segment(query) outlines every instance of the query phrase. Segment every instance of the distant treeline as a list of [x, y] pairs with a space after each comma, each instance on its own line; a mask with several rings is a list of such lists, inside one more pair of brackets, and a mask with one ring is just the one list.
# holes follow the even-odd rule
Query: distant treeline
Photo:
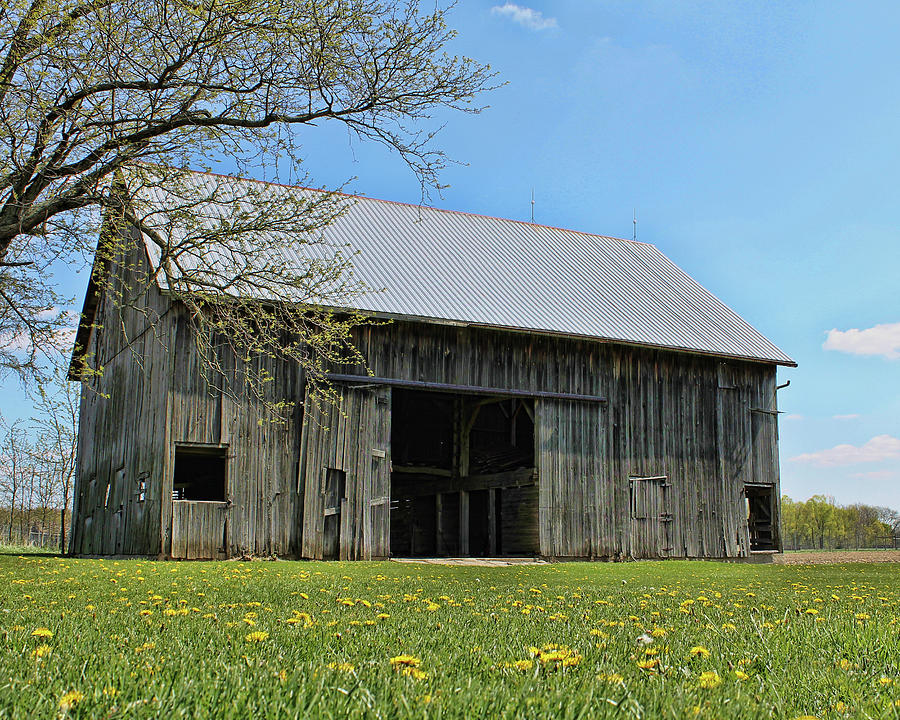
[[890, 508], [873, 506], [858, 503], [844, 506], [836, 504], [831, 496], [815, 495], [805, 501], [796, 501], [785, 495], [782, 499], [781, 518], [782, 540], [785, 549], [833, 549], [889, 547], [900, 546], [900, 513]]

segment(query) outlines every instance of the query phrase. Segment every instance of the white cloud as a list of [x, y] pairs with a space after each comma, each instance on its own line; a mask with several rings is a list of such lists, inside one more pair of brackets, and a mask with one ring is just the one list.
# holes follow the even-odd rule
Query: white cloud
[[805, 453], [789, 459], [793, 462], [805, 463], [823, 467], [833, 467], [872, 462], [879, 462], [892, 459], [900, 459], [900, 439], [885, 434], [874, 437], [861, 446], [855, 446], [848, 444], [843, 444], [827, 449], [812, 453]]
[[832, 416], [832, 419], [841, 421], [854, 420], [860, 418], [860, 415], [855, 413], [851, 414], [837, 414]]
[[849, 477], [862, 479], [885, 480], [892, 479], [900, 474], [896, 471], [892, 470], [878, 470], [876, 471], [853, 473]]
[[545, 18], [541, 12], [511, 2], [507, 2], [501, 6], [495, 6], [491, 8], [491, 14], [508, 17], [514, 22], [532, 30], [539, 31], [557, 27], [557, 22], [555, 18]]
[[784, 420], [797, 421], [803, 420], [804, 416], [801, 414], [788, 414], [784, 416]]
[[900, 322], [896, 323], [880, 324], [873, 327], [860, 330], [855, 328], [844, 331], [833, 329], [828, 331], [826, 340], [822, 348], [826, 350], [834, 350], [859, 355], [880, 355], [892, 360], [900, 359]]

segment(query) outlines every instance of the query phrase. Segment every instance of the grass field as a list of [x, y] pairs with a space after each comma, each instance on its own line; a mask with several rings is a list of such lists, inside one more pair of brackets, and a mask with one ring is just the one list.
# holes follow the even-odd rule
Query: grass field
[[900, 718], [900, 571], [896, 565], [756, 566], [693, 562], [465, 567], [386, 563], [311, 563], [285, 562], [165, 563], [0, 555], [0, 631], [2, 635], [0, 717], [20, 717], [415, 718], [771, 717], [851, 717]]

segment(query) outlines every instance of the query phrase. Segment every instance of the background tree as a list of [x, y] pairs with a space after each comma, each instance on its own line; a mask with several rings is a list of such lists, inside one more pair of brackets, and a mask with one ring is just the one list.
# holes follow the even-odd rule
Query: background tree
[[803, 513], [804, 519], [810, 530], [819, 549], [824, 549], [826, 538], [834, 523], [835, 508], [833, 498], [822, 495], [814, 495], [804, 504]]
[[[346, 208], [334, 194], [272, 194], [247, 183], [216, 181], [202, 187], [183, 182], [183, 167], [206, 168], [223, 159], [239, 173], [255, 173], [290, 183], [309, 183], [300, 152], [301, 131], [323, 122], [341, 123], [352, 136], [381, 143], [396, 151], [420, 180], [424, 195], [437, 185], [447, 158], [431, 144], [435, 128], [425, 126], [435, 110], [479, 111], [472, 99], [491, 84], [491, 71], [469, 59], [444, 54], [455, 33], [447, 28], [445, 8], [422, 9], [416, 0], [9, 0], [0, 11], [0, 365], [26, 376], [36, 369], [35, 353], [65, 322], [45, 273], [50, 260], [94, 253], [100, 213], [107, 221], [96, 256], [100, 268], [126, 256], [124, 224], [133, 224], [144, 230], [155, 246], [155, 263], [141, 278], [146, 283], [161, 281], [187, 306], [207, 350], [224, 338], [238, 354], [269, 353], [303, 363], [315, 381], [325, 364], [346, 349], [349, 329], [355, 321], [309, 310], [309, 305], [344, 305], [347, 297], [366, 290], [347, 277], [347, 250], [327, 248], [302, 268], [271, 262], [259, 240], [260, 231], [290, 233], [292, 242], [319, 242], [317, 231]], [[167, 218], [147, 222], [139, 199], [164, 187], [171, 202]], [[264, 307], [237, 300], [262, 289], [273, 303]], [[218, 212], [191, 223], [200, 203], [211, 201]], [[127, 305], [134, 295], [108, 288], [108, 294], [118, 305]], [[228, 264], [209, 262], [212, 247]], [[248, 379], [265, 380], [250, 371]]]
[[7, 427], [0, 448], [0, 497], [2, 497], [2, 507], [6, 511], [5, 526], [6, 541], [12, 544], [14, 537], [13, 533], [17, 518], [21, 526], [24, 504], [24, 498], [27, 482], [33, 471], [33, 458], [32, 447], [23, 422], [17, 421]]
[[54, 526], [47, 518], [47, 512], [55, 510], [59, 515], [58, 536], [60, 552], [66, 552], [67, 520], [70, 514], [71, 494], [76, 462], [78, 415], [79, 409], [78, 388], [66, 380], [62, 362], [55, 362], [53, 373], [48, 380], [39, 384], [34, 392], [35, 414], [32, 418], [32, 429], [36, 439], [36, 451], [39, 461], [40, 472], [38, 489], [40, 506], [42, 510], [41, 529], [48, 531]]

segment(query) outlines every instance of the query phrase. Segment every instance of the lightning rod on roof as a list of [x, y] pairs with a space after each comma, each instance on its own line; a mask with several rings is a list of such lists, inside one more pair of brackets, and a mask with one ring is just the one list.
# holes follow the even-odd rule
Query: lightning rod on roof
[[534, 193], [534, 188], [532, 188], [531, 193], [531, 222], [533, 225], [534, 221], [534, 208], [535, 204]]
[[636, 227], [637, 229], [636, 209], [633, 209], [633, 241], [636, 241], [637, 232]]

